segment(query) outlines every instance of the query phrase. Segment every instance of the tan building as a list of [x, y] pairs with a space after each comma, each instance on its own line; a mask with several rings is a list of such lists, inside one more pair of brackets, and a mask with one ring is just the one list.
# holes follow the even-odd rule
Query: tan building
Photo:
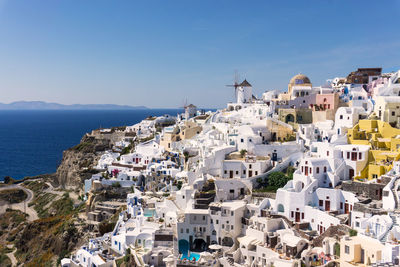
[[346, 236], [341, 239], [340, 246], [340, 267], [359, 266], [369, 266], [382, 260], [382, 253], [385, 247], [382, 243], [375, 239], [369, 237], [361, 236], [356, 236], [350, 237]]
[[178, 127], [180, 128], [179, 134], [180, 140], [190, 139], [191, 138], [202, 131], [202, 127], [193, 121], [184, 121], [186, 122], [182, 125]]
[[381, 120], [387, 122], [393, 126], [399, 128], [400, 126], [400, 96], [379, 96], [374, 100], [376, 101], [374, 109], [374, 111], [376, 115]]
[[279, 108], [278, 116], [279, 120], [291, 125], [296, 129], [298, 128], [298, 124], [309, 124], [313, 122], [312, 113], [313, 111], [310, 109], [305, 109], [281, 108], [280, 110]]
[[184, 140], [189, 139], [196, 135], [200, 133], [202, 129], [203, 128], [193, 121], [189, 120], [191, 121], [186, 121], [181, 125], [177, 126], [173, 126], [164, 128], [164, 132], [162, 138], [161, 136], [160, 145], [164, 147], [166, 151], [171, 151], [172, 149], [172, 144], [173, 142], [177, 142], [181, 140]]
[[285, 141], [293, 139], [291, 138], [295, 139], [295, 135], [293, 131], [293, 127], [291, 125], [284, 123], [280, 121], [275, 121], [272, 119], [267, 119], [267, 128], [271, 133], [271, 141]]

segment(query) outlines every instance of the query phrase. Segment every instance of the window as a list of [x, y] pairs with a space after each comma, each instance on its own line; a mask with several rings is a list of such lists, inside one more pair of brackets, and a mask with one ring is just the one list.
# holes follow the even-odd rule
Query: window
[[183, 229], [182, 227], [180, 232], [183, 234]]
[[327, 151], [327, 156], [329, 156], [329, 151]]
[[245, 142], [244, 141], [244, 139], [241, 139], [241, 143]]
[[240, 174], [239, 173], [239, 171], [236, 171], [236, 175]]
[[227, 170], [226, 171], [225, 169], [224, 174], [227, 174]]
[[319, 171], [319, 167], [316, 168], [316, 172], [318, 175]]
[[213, 219], [210, 219], [210, 224], [213, 224]]
[[349, 246], [345, 245], [345, 253], [347, 254], [351, 253], [350, 252]]
[[340, 209], [343, 209], [343, 202], [340, 202]]
[[255, 175], [258, 175], [258, 171], [255, 171]]
[[359, 152], [359, 160], [363, 159], [362, 158], [362, 154], [363, 153]]
[[187, 227], [186, 232], [187, 233], [189, 233], [189, 229]]
[[340, 115], [340, 119], [343, 119], [343, 115]]
[[294, 212], [292, 210], [291, 212], [291, 216], [293, 219], [294, 215]]
[[347, 159], [350, 159], [350, 152], [347, 152]]
[[392, 116], [395, 116], [395, 111], [392, 111]]
[[249, 164], [249, 169], [253, 168], [252, 167], [252, 164]]
[[323, 205], [323, 200], [319, 200], [319, 206], [322, 207]]
[[219, 220], [216, 220], [216, 224], [219, 224]]
[[222, 224], [222, 229], [224, 229], [224, 224]]
[[324, 166], [324, 173], [328, 172], [327, 171], [327, 167], [325, 166]]
[[245, 175], [246, 174], [246, 170], [243, 170], [243, 174]]
[[206, 216], [203, 216], [203, 220], [206, 220]]

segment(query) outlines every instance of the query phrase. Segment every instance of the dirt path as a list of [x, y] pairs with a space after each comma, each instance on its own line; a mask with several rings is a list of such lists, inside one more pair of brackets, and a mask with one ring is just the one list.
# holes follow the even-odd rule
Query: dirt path
[[17, 266], [18, 262], [14, 255], [14, 253], [17, 251], [15, 250], [13, 245], [7, 245], [8, 248], [13, 249], [13, 252], [8, 253], [6, 254], [9, 258], [11, 260], [12, 266]]
[[27, 198], [23, 201], [19, 203], [2, 205], [0, 207], [0, 214], [1, 214], [5, 213], [7, 208], [9, 208], [22, 211], [27, 213], [29, 217], [28, 218], [29, 221], [33, 221], [38, 219], [39, 218], [36, 211], [31, 207], [30, 208], [28, 204], [33, 200], [34, 194], [31, 190], [19, 185], [8, 185], [10, 186], [5, 186], [0, 188], [0, 191], [4, 190], [13, 189], [20, 189], [24, 191], [27, 195]]

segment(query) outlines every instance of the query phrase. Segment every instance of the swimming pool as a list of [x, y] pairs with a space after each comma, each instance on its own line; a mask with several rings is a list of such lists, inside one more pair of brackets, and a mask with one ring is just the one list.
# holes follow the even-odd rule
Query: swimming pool
[[185, 240], [179, 240], [178, 246], [179, 248], [179, 253], [183, 254], [182, 255], [181, 259], [183, 260], [184, 259], [193, 260], [193, 256], [197, 262], [198, 261], [200, 257], [200, 254], [198, 253], [193, 252], [189, 251], [189, 242]]
[[191, 256], [188, 256], [186, 252], [184, 255], [183, 253], [181, 258], [182, 260], [185, 259], [192, 260], [194, 256], [196, 262], [197, 261], [198, 261], [200, 257], [200, 254], [199, 253], [191, 252], [189, 250], [189, 255]]
[[143, 212], [145, 214], [142, 214], [146, 217], [154, 217], [155, 213], [155, 209], [144, 209]]

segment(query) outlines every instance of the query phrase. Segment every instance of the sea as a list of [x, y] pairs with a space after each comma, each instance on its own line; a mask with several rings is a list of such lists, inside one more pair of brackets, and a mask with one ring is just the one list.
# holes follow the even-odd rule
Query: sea
[[79, 143], [84, 134], [90, 132], [94, 129], [134, 125], [149, 116], [158, 116], [168, 114], [174, 116], [184, 111], [177, 109], [143, 109], [138, 110], [23, 110], [0, 110], [0, 180], [3, 180], [5, 176], [9, 176], [15, 179], [21, 179], [28, 176], [33, 176], [55, 172], [62, 159], [62, 155], [63, 151]]

